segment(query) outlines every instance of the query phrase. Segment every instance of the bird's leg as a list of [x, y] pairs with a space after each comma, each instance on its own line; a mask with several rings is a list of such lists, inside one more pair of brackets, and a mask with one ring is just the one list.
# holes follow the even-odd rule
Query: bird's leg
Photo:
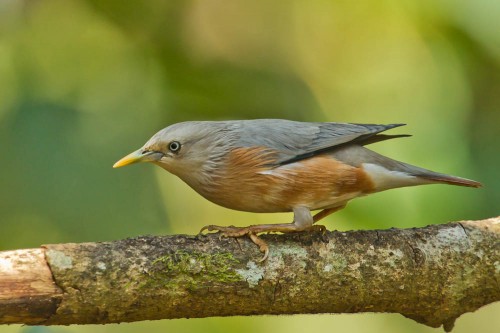
[[332, 208], [325, 209], [319, 212], [313, 216], [313, 223], [315, 223], [324, 218], [335, 212], [344, 208], [346, 206], [344, 205], [341, 206]]
[[256, 234], [266, 232], [279, 232], [286, 233], [310, 230], [317, 230], [324, 231], [325, 227], [321, 225], [314, 225], [312, 224], [345, 207], [345, 205], [323, 210], [313, 216], [311, 216], [310, 210], [304, 207], [299, 207], [294, 209], [294, 222], [290, 223], [272, 224], [253, 225], [246, 227], [208, 225], [203, 227], [200, 231], [201, 234], [204, 231], [214, 231], [221, 232], [223, 237], [240, 237], [250, 233]]
[[291, 223], [269, 224], [253, 225], [245, 227], [226, 226], [208, 225], [203, 227], [200, 231], [201, 234], [204, 230], [211, 231], [217, 231], [223, 233], [223, 236], [230, 237], [239, 237], [251, 233], [256, 234], [266, 232], [280, 232], [285, 233], [309, 230], [309, 229], [314, 228], [313, 223], [314, 221], [309, 209], [303, 207], [294, 208], [294, 221]]
[[298, 207], [293, 209], [294, 215], [294, 221], [291, 223], [271, 224], [253, 225], [246, 227], [238, 227], [230, 226], [226, 227], [222, 226], [210, 225], [203, 227], [200, 231], [201, 234], [204, 230], [211, 231], [216, 231], [220, 232], [222, 237], [240, 237], [246, 235], [248, 235], [255, 244], [259, 246], [261, 252], [265, 253], [265, 254], [261, 261], [263, 261], [267, 258], [269, 250], [267, 244], [257, 236], [258, 233], [269, 232], [278, 232], [285, 233], [316, 230], [323, 231], [327, 229], [323, 226], [317, 225], [313, 225], [313, 223], [334, 211], [328, 212], [324, 214], [321, 213], [327, 211], [326, 209], [315, 216], [322, 214], [319, 218], [313, 218], [309, 209], [304, 207]]

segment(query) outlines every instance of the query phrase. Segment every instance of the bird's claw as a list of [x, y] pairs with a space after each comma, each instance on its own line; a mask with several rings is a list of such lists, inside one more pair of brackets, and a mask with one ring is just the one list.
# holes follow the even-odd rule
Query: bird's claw
[[253, 233], [248, 233], [248, 234], [253, 243], [259, 246], [259, 248], [260, 252], [264, 253], [264, 256], [257, 262], [263, 262], [268, 258], [269, 252], [269, 247], [266, 242]]
[[250, 233], [250, 231], [248, 228], [242, 227], [228, 226], [228, 227], [213, 225], [206, 225], [208, 226], [204, 226], [200, 231], [199, 234], [201, 234], [205, 231], [215, 231], [221, 233], [220, 237], [240, 237]]
[[248, 235], [252, 242], [258, 246], [260, 251], [265, 254], [258, 262], [264, 262], [268, 258], [269, 252], [269, 247], [265, 241], [260, 238], [253, 232], [247, 227], [242, 227], [228, 226], [228, 227], [213, 225], [207, 225], [200, 230], [199, 235], [206, 231], [215, 231], [220, 233], [219, 240], [227, 237], [236, 238]]
[[[252, 242], [258, 246], [260, 251], [265, 254], [259, 262], [263, 262], [268, 258], [269, 252], [269, 245], [256, 235], [259, 233], [266, 232], [292, 232], [295, 230], [283, 227], [271, 225], [256, 225], [245, 227], [226, 226], [208, 225], [201, 229], [199, 234], [201, 234], [205, 231], [215, 231], [219, 233], [219, 239], [227, 237], [236, 238], [248, 235]], [[326, 227], [322, 225], [312, 225], [311, 227], [303, 231], [319, 232], [324, 235], [326, 232]]]

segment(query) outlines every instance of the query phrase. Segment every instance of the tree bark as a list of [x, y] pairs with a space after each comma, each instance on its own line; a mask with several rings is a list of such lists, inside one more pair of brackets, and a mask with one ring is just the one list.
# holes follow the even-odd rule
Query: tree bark
[[467, 221], [428, 226], [424, 228], [294, 234], [261, 236], [270, 246], [270, 257], [263, 263], [258, 262], [262, 255], [256, 246], [247, 239], [219, 239], [218, 235], [198, 236], [177, 235], [158, 237], [147, 236], [112, 242], [46, 245], [41, 248], [0, 252], [0, 324], [20, 323], [33, 325], [100, 324], [171, 318], [276, 314], [380, 312], [399, 313], [420, 323], [433, 327], [443, 326], [449, 332], [456, 318], [464, 313], [474, 311], [484, 305], [500, 300], [500, 217], [479, 221]]

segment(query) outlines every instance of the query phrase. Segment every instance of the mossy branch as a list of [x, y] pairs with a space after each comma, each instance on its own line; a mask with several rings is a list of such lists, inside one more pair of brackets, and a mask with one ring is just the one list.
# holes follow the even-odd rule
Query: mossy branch
[[288, 235], [263, 235], [270, 248], [269, 258], [263, 263], [257, 263], [261, 256], [256, 246], [247, 239], [220, 239], [216, 234], [200, 237], [180, 235], [160, 237], [141, 237], [114, 242], [48, 245], [35, 249], [0, 252], [0, 324], [19, 323], [38, 325], [113, 323], [172, 318], [275, 314], [383, 312], [399, 313], [420, 323], [433, 327], [443, 325], [449, 332], [458, 316], [500, 299], [500, 217], [485, 220], [457, 222], [414, 229], [401, 229], [316, 233], [300, 233]]

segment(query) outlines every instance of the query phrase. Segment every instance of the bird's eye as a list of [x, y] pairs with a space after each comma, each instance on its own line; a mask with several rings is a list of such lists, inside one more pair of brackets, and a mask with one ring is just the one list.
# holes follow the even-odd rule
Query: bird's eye
[[174, 141], [170, 142], [169, 146], [169, 150], [172, 152], [176, 152], [180, 150], [181, 146], [181, 144], [177, 141]]

